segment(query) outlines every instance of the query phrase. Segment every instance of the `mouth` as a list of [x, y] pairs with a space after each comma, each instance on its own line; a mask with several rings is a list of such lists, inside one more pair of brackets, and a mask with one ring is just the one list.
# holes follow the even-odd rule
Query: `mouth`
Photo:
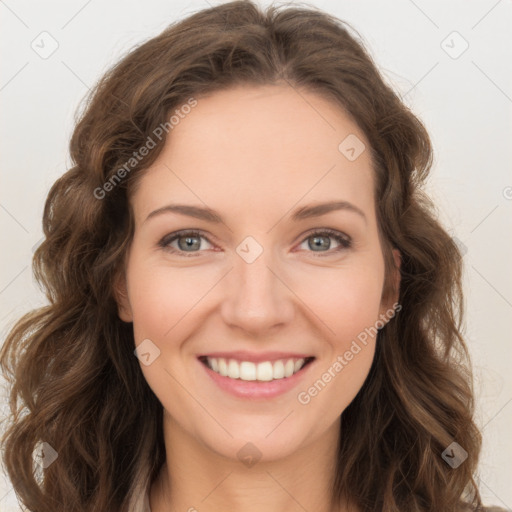
[[258, 362], [239, 360], [231, 358], [203, 356], [199, 356], [199, 360], [208, 368], [219, 375], [231, 379], [253, 382], [266, 382], [288, 378], [299, 372], [316, 358], [312, 356], [304, 358], [293, 357]]
[[197, 358], [209, 378], [209, 382], [215, 384], [220, 390], [238, 398], [257, 400], [265, 400], [275, 397], [293, 389], [304, 377], [316, 358], [312, 356], [306, 357], [286, 357], [281, 359], [253, 361], [223, 357], [203, 356]]

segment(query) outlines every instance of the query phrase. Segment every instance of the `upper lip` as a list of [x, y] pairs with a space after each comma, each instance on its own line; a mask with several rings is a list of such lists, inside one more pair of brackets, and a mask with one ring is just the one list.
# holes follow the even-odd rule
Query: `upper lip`
[[200, 355], [199, 358], [203, 357], [231, 359], [242, 361], [259, 362], [292, 359], [310, 358], [315, 357], [309, 354], [286, 352], [260, 352], [238, 351], [228, 351], [222, 352], [218, 351]]

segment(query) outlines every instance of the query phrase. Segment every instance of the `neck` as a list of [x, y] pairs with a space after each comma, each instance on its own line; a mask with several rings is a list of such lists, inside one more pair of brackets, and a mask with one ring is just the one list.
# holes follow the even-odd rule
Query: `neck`
[[337, 446], [339, 435], [339, 420], [320, 439], [282, 459], [270, 460], [261, 453], [261, 459], [253, 465], [241, 463], [238, 459], [228, 458], [200, 444], [164, 413], [164, 425], [166, 452], [167, 456], [159, 477], [152, 487], [150, 499], [152, 512], [174, 511], [211, 512], [222, 510], [253, 512], [264, 510], [271, 512], [303, 512], [308, 509], [317, 512], [355, 512], [352, 508], [340, 504], [333, 506], [331, 502], [332, 488], [336, 464]]

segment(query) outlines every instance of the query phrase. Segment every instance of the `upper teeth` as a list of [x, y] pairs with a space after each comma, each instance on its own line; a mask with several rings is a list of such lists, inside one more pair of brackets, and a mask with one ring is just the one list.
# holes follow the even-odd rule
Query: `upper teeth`
[[234, 379], [240, 379], [248, 381], [269, 381], [289, 377], [300, 370], [304, 364], [305, 358], [293, 359], [277, 360], [273, 362], [267, 361], [258, 363], [254, 363], [249, 361], [237, 361], [233, 359], [206, 357], [208, 365], [212, 370], [221, 375]]

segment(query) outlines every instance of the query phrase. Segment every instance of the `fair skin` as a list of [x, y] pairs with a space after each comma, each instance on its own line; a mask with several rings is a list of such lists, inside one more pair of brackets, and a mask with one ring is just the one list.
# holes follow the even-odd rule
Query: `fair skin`
[[[151, 512], [175, 511], [318, 512], [355, 512], [346, 504], [330, 506], [330, 488], [334, 476], [341, 415], [365, 382], [374, 354], [375, 336], [369, 336], [365, 345], [338, 372], [332, 369], [337, 358], [344, 355], [363, 331], [375, 325], [397, 299], [383, 303], [384, 259], [378, 235], [372, 168], [368, 149], [352, 162], [337, 147], [351, 133], [370, 147], [359, 127], [339, 108], [316, 94], [283, 86], [236, 87], [198, 100], [197, 106], [173, 128], [161, 154], [143, 176], [131, 200], [135, 221], [135, 232], [126, 263], [125, 276], [117, 289], [120, 319], [133, 323], [136, 346], [148, 338], [161, 354], [141, 370], [164, 409], [165, 464], [150, 493]], [[255, 354], [276, 351], [310, 355], [315, 359], [298, 373], [296, 384], [278, 396], [257, 398], [235, 396], [216, 384], [198, 356], [214, 352], [242, 350]], [[172, 203], [207, 207], [221, 214], [223, 222], [217, 223], [167, 211], [147, 217], [150, 213]], [[353, 206], [314, 217], [292, 220], [293, 213], [302, 206], [341, 200]], [[201, 236], [186, 235], [167, 243], [177, 254], [159, 245], [162, 239], [177, 230], [201, 230]], [[236, 249], [249, 236], [259, 245], [241, 245], [250, 252], [261, 246], [262, 253], [250, 263]], [[297, 399], [322, 377], [326, 385], [306, 403]], [[310, 234], [328, 227], [352, 241], [347, 248], [329, 234]], [[242, 448], [257, 461], [249, 466], [238, 453]], [[331, 379], [322, 376], [331, 368]]]

